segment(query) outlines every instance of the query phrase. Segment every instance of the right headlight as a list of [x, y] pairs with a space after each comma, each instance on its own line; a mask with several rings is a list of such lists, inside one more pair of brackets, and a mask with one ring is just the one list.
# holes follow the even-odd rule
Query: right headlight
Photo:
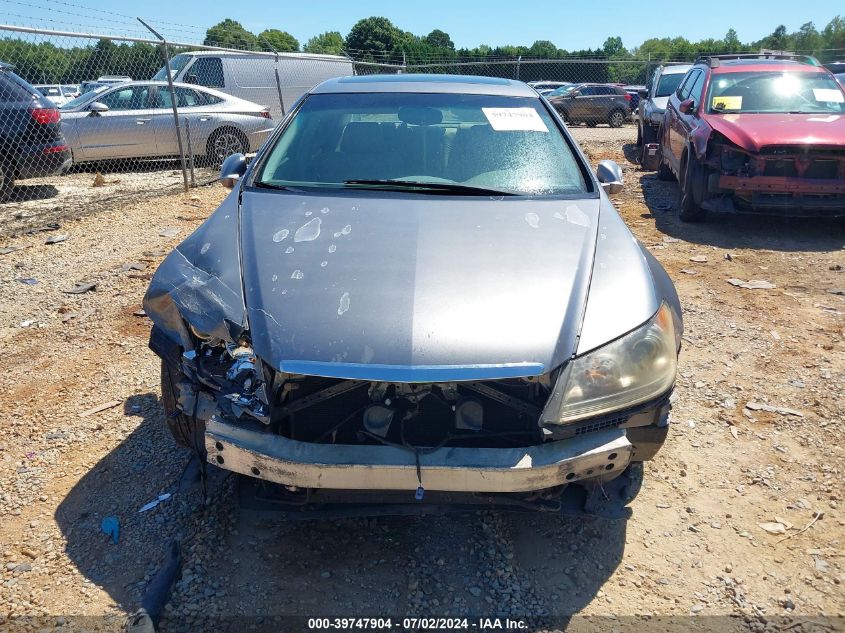
[[541, 424], [567, 424], [584, 418], [596, 416], [631, 407], [654, 398], [668, 391], [674, 383], [677, 366], [677, 353], [672, 314], [665, 302], [652, 319], [628, 334], [598, 349], [568, 362], [560, 374], [542, 414]]

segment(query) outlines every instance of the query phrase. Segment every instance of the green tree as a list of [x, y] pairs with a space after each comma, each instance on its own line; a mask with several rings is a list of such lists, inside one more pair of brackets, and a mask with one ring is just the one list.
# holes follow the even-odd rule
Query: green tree
[[203, 44], [211, 46], [217, 46], [247, 50], [258, 50], [256, 35], [248, 31], [237, 21], [227, 18], [207, 30], [206, 37]]
[[837, 15], [826, 25], [822, 32], [822, 36], [824, 44], [824, 48], [829, 49], [845, 49], [845, 18], [841, 17]]
[[794, 49], [801, 51], [816, 52], [822, 48], [822, 37], [815, 27], [812, 21], [802, 25], [797, 33], [793, 34]]
[[736, 31], [731, 27], [727, 32], [724, 38], [724, 44], [725, 52], [737, 52], [742, 51], [743, 47], [739, 39]]
[[431, 47], [439, 49], [446, 49], [454, 51], [455, 47], [453, 42], [447, 33], [439, 29], [435, 29], [425, 37], [425, 40]]
[[346, 39], [348, 50], [365, 52], [370, 57], [388, 54], [396, 50], [402, 42], [403, 34], [389, 19], [382, 17], [368, 17], [357, 22], [352, 28]]
[[529, 49], [529, 55], [533, 57], [544, 58], [553, 58], [558, 57], [559, 51], [555, 45], [551, 41], [545, 40], [538, 40], [533, 43]]
[[617, 36], [607, 38], [602, 47], [603, 53], [608, 57], [617, 57], [629, 54], [628, 53], [623, 44], [621, 37]]
[[330, 31], [311, 37], [305, 45], [303, 50], [308, 53], [333, 54], [340, 55], [345, 50], [346, 44], [341, 34], [336, 31]]
[[258, 35], [259, 45], [261, 48], [270, 49], [280, 52], [292, 52], [299, 51], [300, 45], [298, 40], [288, 32], [275, 29], [268, 29], [263, 31]]

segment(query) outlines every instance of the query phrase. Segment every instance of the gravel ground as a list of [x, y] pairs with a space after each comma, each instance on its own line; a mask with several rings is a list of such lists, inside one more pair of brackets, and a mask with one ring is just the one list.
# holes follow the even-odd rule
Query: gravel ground
[[[845, 234], [842, 223], [718, 217], [696, 226], [675, 220], [676, 184], [662, 182], [628, 162], [635, 128], [578, 128], [572, 131], [593, 162], [612, 157], [624, 167], [627, 189], [613, 200], [636, 235], [664, 265], [677, 284], [685, 310], [686, 327], [672, 428], [666, 446], [646, 468], [645, 485], [627, 521], [575, 520], [555, 516], [479, 513], [451, 516], [284, 522], [236, 512], [232, 478], [215, 482], [210, 506], [202, 505], [186, 451], [176, 447], [163, 426], [156, 359], [146, 346], [150, 322], [135, 314], [152, 271], [167, 251], [193, 230], [225, 195], [218, 187], [127, 205], [62, 223], [60, 230], [23, 236], [1, 244], [23, 249], [0, 256], [0, 337], [6, 362], [0, 385], [0, 630], [118, 630], [127, 613], [135, 609], [171, 538], [183, 542], [184, 569], [160, 628], [164, 631], [223, 630], [219, 616], [237, 614], [250, 620], [230, 622], [232, 631], [264, 624], [277, 630], [291, 630], [280, 617], [294, 615], [510, 615], [524, 618], [528, 631], [561, 627], [575, 613], [574, 630], [610, 630], [674, 615], [684, 631], [694, 624], [712, 630], [806, 629], [808, 622], [845, 613], [842, 506], [845, 453], [840, 439], [845, 381], [845, 297], [831, 292], [845, 288]], [[776, 288], [751, 290], [727, 284], [729, 278], [768, 280]], [[106, 516], [117, 516], [121, 530], [117, 545], [99, 530]], [[77, 295], [62, 292], [81, 282], [96, 283], [96, 290]], [[146, 513], [137, 510], [164, 492], [174, 495]], [[759, 524], [780, 523], [787, 533], [771, 534]], [[65, 241], [45, 246], [47, 236], [66, 235]], [[822, 623], [825, 631], [843, 625], [841, 620]], [[159, 235], [167, 228], [179, 229], [174, 238]]]
[[[148, 198], [171, 194], [180, 190], [184, 185], [183, 175], [178, 161], [138, 161], [132, 160], [122, 166], [118, 163], [77, 166], [67, 175], [24, 180], [17, 183], [12, 193], [14, 199], [0, 204], [0, 238], [18, 235], [53, 223], [70, 221], [94, 213], [108, 212], [116, 207]], [[201, 184], [217, 176], [216, 170], [198, 166], [195, 170], [195, 180]]]

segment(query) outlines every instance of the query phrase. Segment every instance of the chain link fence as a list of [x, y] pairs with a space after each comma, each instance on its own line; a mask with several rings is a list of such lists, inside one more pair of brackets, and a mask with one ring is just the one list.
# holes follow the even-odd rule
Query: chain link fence
[[352, 61], [338, 56], [246, 51], [180, 42], [165, 42], [152, 30], [149, 38], [92, 34], [0, 25], [0, 235], [7, 235], [144, 198], [179, 192], [216, 181], [221, 161], [234, 152], [253, 153], [261, 146], [290, 106], [308, 89], [326, 78], [354, 74]]
[[[528, 82], [545, 95], [571, 125], [631, 125], [640, 97], [637, 89], [645, 87], [659, 64], [693, 62], [690, 56], [668, 60], [559, 57], [552, 59], [522, 58], [406, 57], [400, 53], [380, 55], [350, 50], [343, 56], [244, 50], [165, 40], [144, 22], [151, 36], [105, 35], [0, 24], [0, 236], [146, 197], [159, 196], [214, 182], [224, 157], [236, 152], [254, 153], [301, 94], [329, 77], [394, 73], [461, 74], [515, 79]], [[592, 86], [581, 90], [584, 104], [595, 106], [593, 111], [569, 111], [563, 96], [569, 86], [588, 83]], [[825, 59], [845, 58], [845, 51], [828, 51]]]

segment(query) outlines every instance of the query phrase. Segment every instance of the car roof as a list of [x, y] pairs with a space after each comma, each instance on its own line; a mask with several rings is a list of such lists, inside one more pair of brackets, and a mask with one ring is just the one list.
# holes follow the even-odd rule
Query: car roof
[[349, 76], [330, 79], [312, 89], [311, 94], [384, 92], [397, 93], [459, 93], [499, 96], [537, 97], [537, 93], [529, 86], [523, 82], [494, 77], [436, 74], [391, 74], [383, 75]]
[[692, 68], [693, 64], [678, 64], [676, 65], [670, 65], [664, 66], [661, 71], [661, 75], [678, 74], [683, 74]]
[[[796, 72], [823, 73], [828, 72], [822, 67], [791, 60], [773, 59], [729, 59], [720, 61], [719, 65], [712, 68], [713, 74], [760, 71], [765, 72]], [[708, 67], [707, 63], [702, 66]]]
[[[222, 57], [261, 57], [273, 60], [275, 59], [275, 53], [270, 52], [252, 51], [246, 51], [242, 52], [234, 51], [200, 50], [194, 51], [183, 51], [178, 54], [201, 57], [207, 56]], [[322, 59], [334, 61], [343, 61], [351, 63], [353, 61], [346, 57], [337, 55], [317, 53], [297, 52], [278, 52], [279, 58], [289, 57], [311, 59]]]

